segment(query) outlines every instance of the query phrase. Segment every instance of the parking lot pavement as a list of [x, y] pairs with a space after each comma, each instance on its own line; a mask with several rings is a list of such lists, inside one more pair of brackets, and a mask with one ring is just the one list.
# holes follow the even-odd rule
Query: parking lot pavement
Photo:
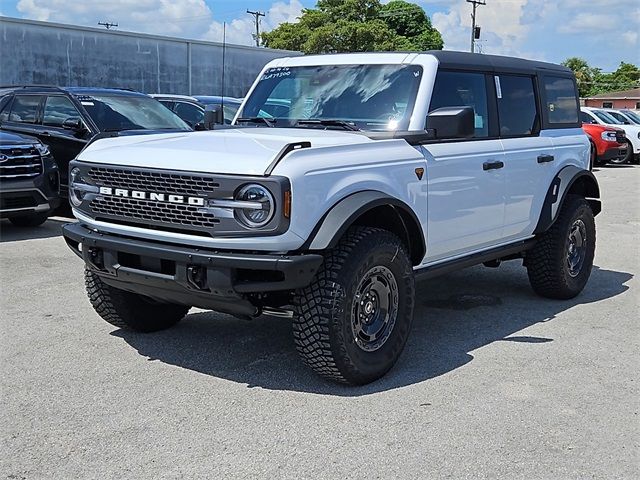
[[327, 383], [300, 364], [291, 341], [290, 326], [285, 320], [266, 317], [250, 322], [208, 312], [195, 312], [171, 331], [145, 335], [115, 329], [97, 317], [84, 295], [81, 262], [68, 250], [59, 234], [61, 222], [50, 221], [41, 228], [19, 230], [2, 221], [0, 251], [1, 291], [0, 478], [115, 478], [515, 478], [530, 479], [639, 478], [638, 287], [640, 224], [640, 167], [600, 169], [596, 174], [603, 190], [604, 213], [597, 218], [598, 234], [596, 266], [585, 292], [571, 302], [538, 299], [529, 288], [525, 270], [515, 261], [494, 269], [475, 267], [421, 284], [413, 332], [401, 360], [384, 379], [363, 388], [348, 388]]

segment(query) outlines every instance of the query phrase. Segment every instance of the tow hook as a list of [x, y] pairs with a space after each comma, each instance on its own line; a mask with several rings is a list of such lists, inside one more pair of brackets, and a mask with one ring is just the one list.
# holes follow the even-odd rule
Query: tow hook
[[207, 280], [206, 269], [202, 267], [198, 266], [187, 266], [187, 280], [190, 285], [196, 289], [201, 290], [205, 290], [207, 287]]

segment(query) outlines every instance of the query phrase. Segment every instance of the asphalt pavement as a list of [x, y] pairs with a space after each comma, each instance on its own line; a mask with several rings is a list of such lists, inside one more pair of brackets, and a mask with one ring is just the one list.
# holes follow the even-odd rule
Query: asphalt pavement
[[39, 228], [19, 229], [2, 220], [0, 228], [0, 479], [308, 478], [415, 479], [634, 479], [640, 477], [639, 367], [640, 167], [625, 166], [595, 171], [603, 192], [603, 213], [597, 217], [598, 240], [594, 271], [585, 291], [572, 301], [553, 301], [534, 296], [519, 261], [507, 262], [497, 269], [474, 267], [420, 284], [413, 332], [399, 362], [385, 378], [366, 387], [352, 388], [328, 383], [316, 376], [299, 361], [292, 342], [290, 324], [284, 319], [265, 317], [250, 322], [215, 313], [195, 311], [173, 329], [155, 334], [138, 334], [116, 329], [95, 315], [85, 295], [81, 262], [66, 246], [60, 234], [61, 221], [51, 220]]

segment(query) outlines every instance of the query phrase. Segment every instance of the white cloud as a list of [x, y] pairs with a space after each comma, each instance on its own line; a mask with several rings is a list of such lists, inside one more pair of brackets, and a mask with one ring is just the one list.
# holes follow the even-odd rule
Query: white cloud
[[[277, 27], [280, 23], [287, 22], [291, 23], [296, 22], [302, 11], [303, 6], [299, 0], [289, 0], [288, 2], [284, 1], [280, 1], [273, 3], [269, 10], [265, 12], [265, 17], [261, 17], [260, 28], [261, 32], [269, 31]], [[246, 14], [243, 16], [235, 19], [228, 23], [226, 27], [226, 39], [227, 43], [250, 45], [255, 45], [255, 25], [253, 17]], [[213, 41], [222, 42], [223, 36], [223, 22], [213, 21], [204, 37], [205, 39]]]
[[170, 35], [179, 35], [200, 37], [205, 33], [214, 16], [204, 0], [112, 0], [97, 2], [58, 0], [19, 0], [16, 7], [24, 17], [38, 20], [96, 26], [99, 21], [117, 23], [120, 30], [137, 31]]

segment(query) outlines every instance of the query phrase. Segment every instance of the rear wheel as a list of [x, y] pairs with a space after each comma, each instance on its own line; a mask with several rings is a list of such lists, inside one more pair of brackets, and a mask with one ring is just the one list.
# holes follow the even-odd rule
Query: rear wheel
[[294, 317], [293, 330], [296, 347], [304, 362], [321, 376], [341, 383], [366, 384], [383, 376], [397, 361], [407, 340], [412, 322], [414, 302], [414, 280], [412, 266], [406, 248], [397, 236], [385, 230], [367, 227], [355, 227], [348, 231], [337, 247], [326, 253], [324, 263], [311, 285], [296, 292], [294, 303]]
[[592, 268], [595, 249], [596, 234], [594, 217], [590, 206], [584, 198], [570, 194], [565, 201], [558, 217], [550, 229], [539, 237], [535, 246], [527, 253], [526, 264], [530, 283], [535, 292], [544, 297], [558, 299], [569, 299], [574, 297], [582, 291], [588, 280]]
[[48, 218], [48, 212], [46, 213], [40, 213], [21, 216], [11, 217], [10, 216], [9, 221], [14, 225], [20, 227], [34, 227], [42, 225]]
[[89, 269], [85, 269], [85, 284], [89, 299], [96, 312], [107, 322], [117, 327], [142, 332], [153, 332], [169, 328], [176, 324], [187, 314], [189, 307], [175, 304], [160, 302], [148, 297], [118, 289], [103, 282], [101, 278]]

